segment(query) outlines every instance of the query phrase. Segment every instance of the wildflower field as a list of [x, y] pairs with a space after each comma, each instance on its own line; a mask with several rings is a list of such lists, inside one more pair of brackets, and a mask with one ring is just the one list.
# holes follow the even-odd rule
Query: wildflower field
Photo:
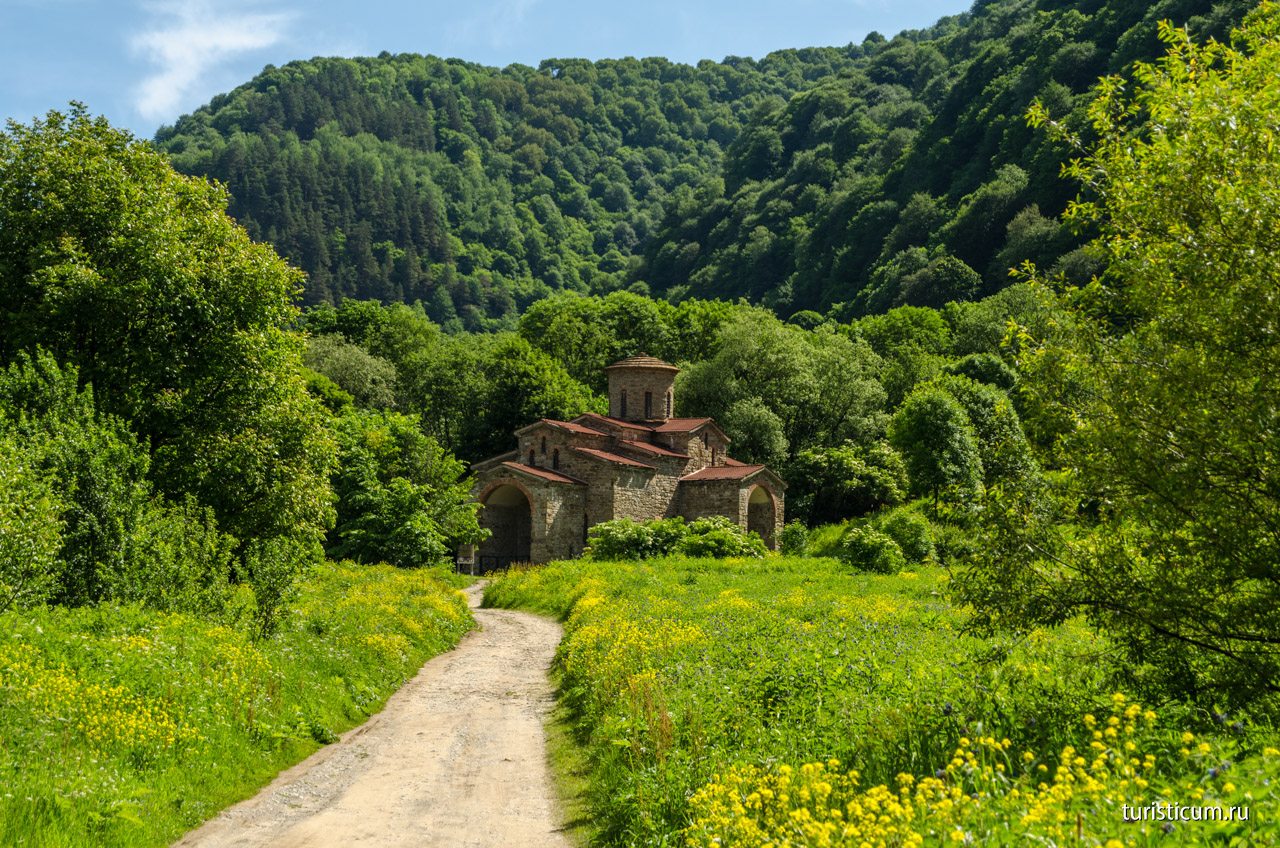
[[[601, 844], [690, 846], [894, 846], [937, 845], [1136, 846], [1280, 844], [1280, 753], [1275, 732], [1244, 717], [1136, 704], [1107, 685], [1104, 641], [1077, 624], [1033, 633], [1021, 640], [980, 640], [958, 632], [965, 616], [946, 601], [946, 573], [932, 567], [890, 576], [846, 574], [834, 559], [768, 557], [763, 560], [663, 560], [644, 562], [564, 562], [500, 577], [486, 589], [486, 605], [527, 607], [565, 618], [566, 632], [556, 663], [562, 693], [589, 758], [591, 811]], [[1248, 806], [1248, 822], [1168, 821], [1168, 803], [1190, 807], [1180, 815], [1202, 818], [1206, 807]]]
[[279, 633], [256, 641], [242, 628], [234, 629], [185, 614], [166, 614], [127, 605], [11, 611], [1, 616], [5, 638], [0, 641], [0, 846], [161, 846], [260, 787], [278, 772], [365, 719], [428, 658], [453, 646], [474, 625], [463, 595], [432, 572], [330, 563], [322, 566], [306, 584]]

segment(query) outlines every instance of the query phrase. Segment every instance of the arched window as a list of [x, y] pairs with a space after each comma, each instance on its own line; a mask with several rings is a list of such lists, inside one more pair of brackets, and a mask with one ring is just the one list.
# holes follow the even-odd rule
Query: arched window
[[541, 453], [546, 454], [547, 445], [547, 441], [545, 435], [541, 439]]
[[620, 398], [620, 418], [627, 418], [627, 393], [625, 389], [621, 391]]
[[707, 433], [704, 433], [702, 437], [703, 444], [705, 448], [709, 446], [709, 438]]
[[673, 417], [673, 393], [669, 390], [666, 396], [666, 416], [669, 418]]
[[652, 392], [646, 390], [645, 395], [645, 420], [652, 419]]
[[559, 450], [554, 448], [552, 456], [552, 468], [558, 470], [559, 466]]
[[528, 456], [528, 463], [531, 467], [535, 465], [535, 452], [533, 448], [530, 448]]

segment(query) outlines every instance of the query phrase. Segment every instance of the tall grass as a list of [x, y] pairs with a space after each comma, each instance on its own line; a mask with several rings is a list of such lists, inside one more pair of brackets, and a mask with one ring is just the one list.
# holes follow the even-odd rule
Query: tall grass
[[[991, 798], [992, 785], [1014, 787], [1014, 768], [996, 765], [995, 745], [1032, 780], [1020, 798], [1046, 778], [1049, 792], [1065, 760], [1064, 782], [1075, 781], [1076, 750], [1096, 755], [1086, 715], [1111, 716], [1115, 703], [1101, 658], [1107, 643], [1078, 625], [1030, 634], [1026, 639], [980, 640], [960, 633], [964, 615], [945, 600], [945, 574], [935, 568], [884, 576], [846, 574], [833, 560], [770, 558], [763, 561], [667, 560], [642, 563], [563, 563], [498, 578], [486, 591], [486, 604], [537, 608], [566, 618], [566, 635], [556, 658], [563, 699], [572, 711], [591, 762], [593, 811], [605, 845], [861, 845], [907, 845], [911, 821], [890, 817], [878, 831], [828, 829], [832, 810], [820, 800], [828, 796], [840, 806], [894, 803], [922, 822], [938, 791]], [[1184, 796], [1189, 804], [1203, 771], [1223, 759], [1248, 760], [1253, 788], [1262, 791], [1260, 761], [1280, 769], [1280, 757], [1263, 752], [1273, 742], [1245, 728], [1210, 741], [1183, 742], [1180, 734], [1195, 717], [1171, 707], [1158, 716], [1139, 709], [1144, 754], [1159, 752], [1167, 786], [1192, 781]], [[993, 837], [978, 826], [1012, 834], [1026, 816], [1012, 805], [989, 815], [988, 803], [969, 807], [959, 833], [975, 845]], [[1036, 808], [1051, 820], [1035, 836], [1066, 845], [1065, 808], [1045, 803]], [[955, 817], [935, 819], [930, 845], [954, 830]], [[1132, 776], [1116, 776], [1107, 791], [1135, 788]], [[1106, 827], [1116, 834], [1125, 828], [1118, 807]], [[918, 787], [933, 793], [917, 807], [909, 794]], [[987, 784], [978, 785], [971, 769], [991, 769]], [[782, 776], [793, 782], [796, 792], [777, 794]], [[806, 817], [824, 823], [807, 831], [795, 824]], [[956, 752], [983, 750], [981, 763]], [[900, 775], [912, 776], [905, 800]], [[1125, 703], [1119, 721], [1134, 723]], [[1128, 736], [1115, 741], [1123, 759]]]
[[8, 612], [0, 621], [0, 805], [0, 846], [162, 846], [232, 802], [246, 797], [276, 774], [368, 716], [429, 657], [451, 647], [474, 625], [463, 596], [444, 579], [427, 572], [326, 563], [305, 586], [282, 630], [256, 642], [245, 632], [188, 615], [159, 613], [132, 605]]

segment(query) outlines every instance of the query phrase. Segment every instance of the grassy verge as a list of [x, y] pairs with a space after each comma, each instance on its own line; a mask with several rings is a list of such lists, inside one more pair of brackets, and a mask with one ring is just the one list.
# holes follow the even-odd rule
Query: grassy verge
[[426, 659], [453, 646], [474, 624], [462, 595], [437, 574], [326, 563], [306, 585], [280, 633], [256, 642], [242, 631], [181, 614], [163, 614], [136, 607], [59, 608], [3, 614], [0, 655], [0, 844], [8, 846], [162, 846], [229, 804], [248, 796], [276, 774], [372, 714]]
[[[886, 577], [847, 574], [832, 560], [771, 558], [761, 561], [670, 560], [646, 563], [562, 563], [497, 578], [486, 590], [486, 604], [547, 610], [566, 619], [566, 636], [556, 657], [562, 692], [589, 760], [589, 807], [603, 844], [700, 846], [961, 844], [1121, 846], [1264, 843], [1275, 839], [1280, 807], [1270, 785], [1280, 778], [1275, 736], [1228, 717], [1223, 726], [1178, 706], [1148, 710], [1107, 689], [1102, 640], [1079, 626], [1034, 633], [1022, 640], [982, 641], [958, 632], [964, 615], [945, 601], [945, 574], [927, 569]], [[1151, 802], [1252, 807], [1249, 823], [1224, 826], [1179, 821], [1167, 834], [1162, 822], [1125, 823], [1122, 805], [1150, 806]]]

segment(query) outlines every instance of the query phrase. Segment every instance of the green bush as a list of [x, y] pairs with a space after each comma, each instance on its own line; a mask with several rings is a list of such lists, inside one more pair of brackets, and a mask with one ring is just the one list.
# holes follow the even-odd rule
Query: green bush
[[801, 556], [805, 555], [809, 547], [809, 532], [803, 523], [797, 520], [793, 520], [785, 525], [779, 535], [780, 552], [784, 555]]
[[597, 524], [588, 530], [589, 543], [583, 555], [594, 560], [641, 560], [677, 555], [718, 558], [735, 557], [763, 557], [768, 549], [757, 534], [745, 531], [728, 518], [716, 516], [697, 520], [687, 525], [681, 517], [641, 522], [623, 518]]
[[880, 523], [880, 530], [895, 541], [908, 561], [914, 563], [922, 563], [934, 557], [934, 545], [930, 524], [923, 516], [905, 509], [899, 509], [894, 511]]
[[57, 591], [59, 575], [62, 522], [59, 517], [64, 507], [54, 491], [53, 481], [34, 468], [27, 453], [13, 436], [0, 431], [0, 612], [14, 605], [20, 608], [41, 604]]
[[763, 558], [768, 548], [756, 533], [743, 531], [734, 521], [722, 516], [715, 516], [696, 520], [688, 528], [688, 534], [676, 544], [673, 553], [681, 556], [721, 558], [736, 557]]
[[902, 550], [892, 537], [869, 526], [852, 526], [845, 532], [836, 556], [859, 571], [886, 574], [894, 574], [906, 567]]

